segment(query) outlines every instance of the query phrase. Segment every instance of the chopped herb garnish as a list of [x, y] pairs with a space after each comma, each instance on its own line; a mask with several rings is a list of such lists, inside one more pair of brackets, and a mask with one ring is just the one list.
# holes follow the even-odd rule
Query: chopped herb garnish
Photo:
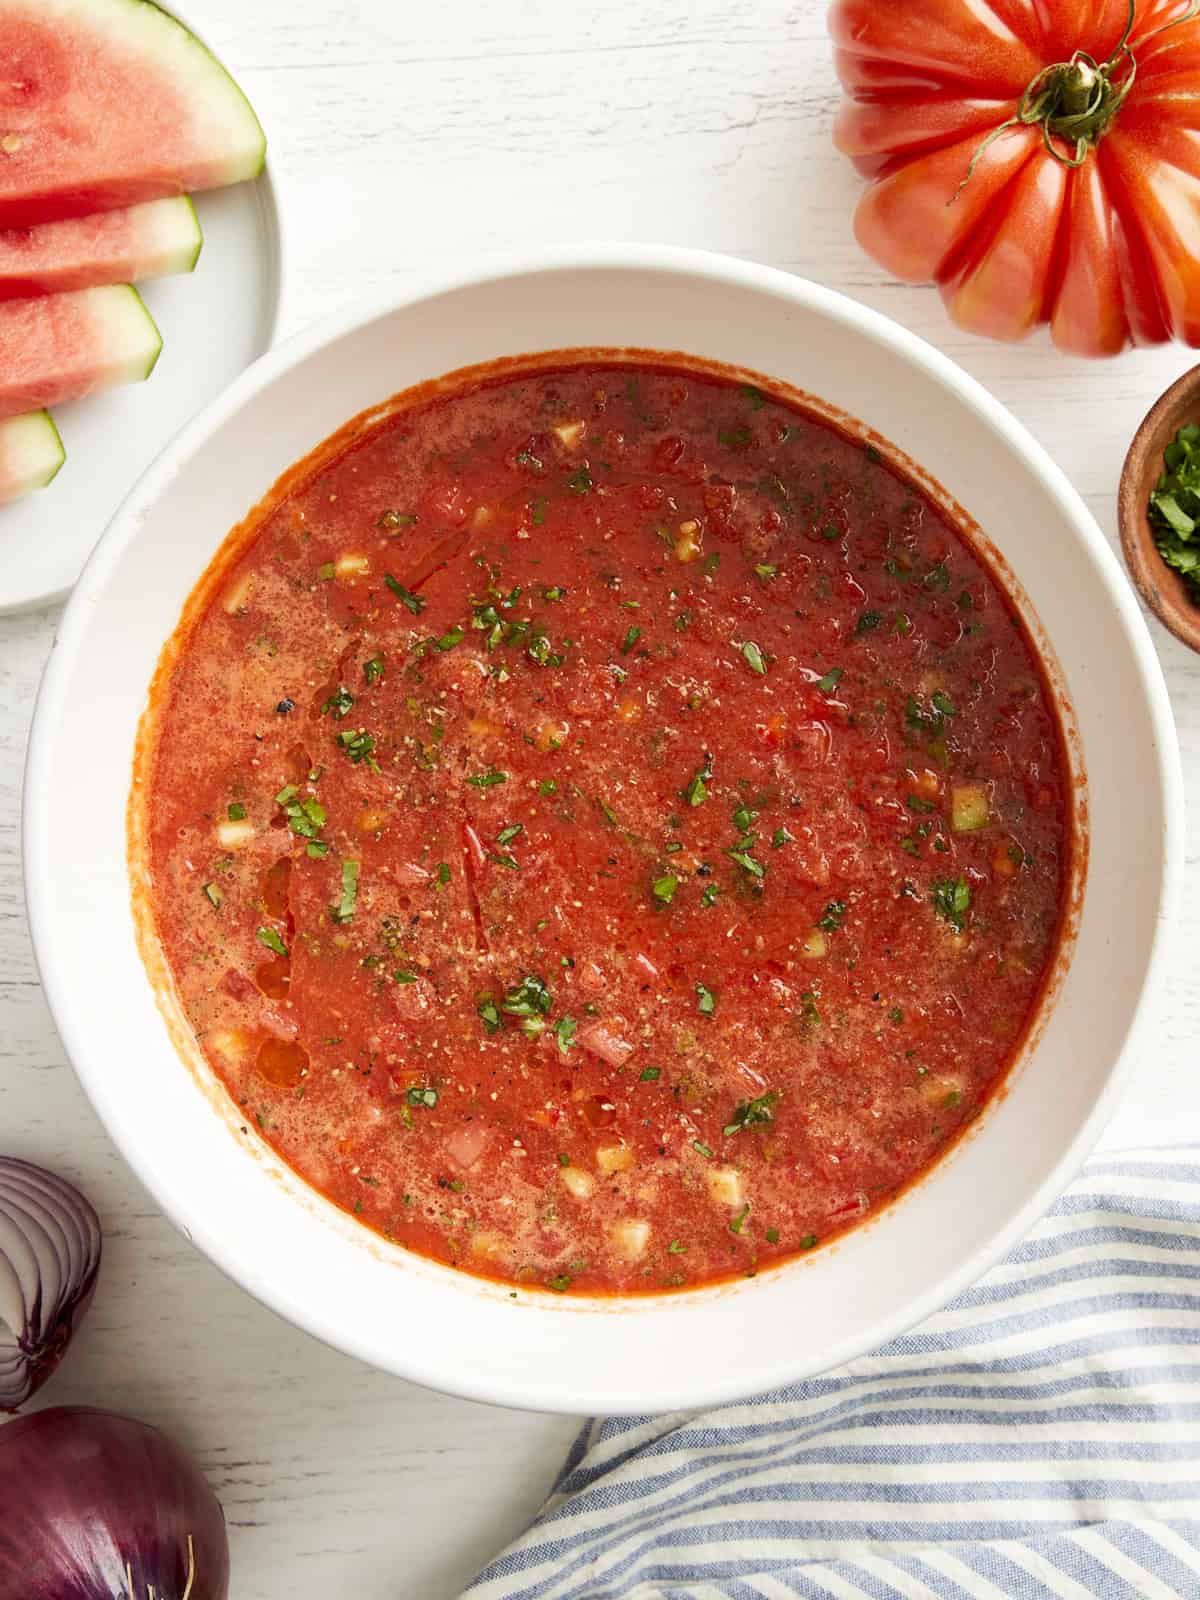
[[326, 562], [317, 567], [317, 576], [320, 581], [327, 582], [333, 580], [336, 571], [334, 562]]
[[257, 938], [263, 945], [276, 954], [286, 959], [289, 955], [288, 949], [282, 938], [277, 931], [268, 927], [260, 927], [257, 931]]
[[477, 998], [477, 1012], [484, 1024], [486, 1032], [490, 1035], [499, 1032], [502, 1026], [502, 1021], [496, 1001], [491, 995], [483, 995]]
[[451, 870], [449, 864], [445, 862], [440, 862], [436, 869], [435, 876], [435, 887], [440, 892], [451, 882]]
[[569, 1274], [563, 1273], [547, 1280], [546, 1287], [557, 1293], [565, 1293], [570, 1287], [572, 1279]]
[[235, 802], [228, 805], [227, 812], [228, 819], [232, 821], [237, 821], [244, 820], [247, 814], [245, 805], [239, 802]]
[[404, 970], [402, 969], [393, 971], [392, 976], [394, 981], [399, 984], [404, 985], [410, 984], [415, 982], [417, 977], [416, 973], [410, 970]]
[[950, 574], [945, 562], [942, 561], [932, 568], [924, 580], [924, 587], [934, 592], [943, 592], [948, 589], [951, 581]]
[[935, 803], [916, 795], [910, 794], [906, 797], [906, 804], [909, 810], [921, 814], [933, 813], [937, 808]]
[[425, 599], [409, 590], [390, 574], [385, 574], [385, 583], [392, 592], [413, 615], [420, 615], [424, 610], [427, 603]]
[[915, 731], [938, 739], [944, 732], [947, 719], [957, 715], [957, 709], [949, 697], [940, 689], [931, 695], [929, 709], [924, 708], [916, 697], [911, 694], [907, 696], [905, 706], [905, 720], [908, 726]]
[[742, 646], [742, 654], [751, 671], [758, 675], [767, 675], [767, 666], [762, 651], [758, 644], [752, 641], [747, 641]]
[[417, 515], [392, 509], [387, 509], [377, 518], [377, 526], [392, 529], [415, 525], [418, 520]]
[[773, 581], [778, 575], [778, 569], [777, 565], [764, 563], [755, 565], [754, 570], [757, 576], [765, 582]]
[[560, 1151], [557, 1155], [557, 1161], [560, 1167], [570, 1167], [572, 1163], [569, 1154]]
[[743, 1208], [728, 1224], [729, 1230], [735, 1234], [740, 1235], [750, 1214], [750, 1207], [747, 1203]]
[[312, 859], [323, 859], [328, 855], [330, 847], [325, 841], [317, 840], [309, 840], [306, 846], [306, 855]]
[[679, 1240], [671, 1240], [668, 1245], [668, 1253], [675, 1254], [680, 1254], [687, 1253], [688, 1247]]
[[465, 632], [462, 626], [457, 624], [433, 642], [434, 648], [441, 652], [447, 652], [460, 644], [465, 636]]
[[823, 693], [830, 694], [836, 689], [844, 675], [844, 670], [840, 668], [833, 668], [816, 682], [815, 687]]
[[374, 737], [361, 728], [357, 730], [343, 730], [336, 735], [337, 742], [353, 764], [357, 765], [365, 760], [369, 765], [378, 770], [372, 754], [375, 744]]
[[780, 827], [773, 832], [771, 844], [773, 849], [778, 849], [790, 842], [794, 842], [794, 836], [790, 834], [786, 827]]
[[706, 1159], [712, 1159], [714, 1154], [713, 1150], [706, 1144], [698, 1140], [692, 1140], [692, 1147], [696, 1152]]
[[1200, 538], [1196, 535], [1200, 524], [1200, 425], [1186, 424], [1164, 451], [1164, 471], [1149, 499], [1149, 519], [1158, 551], [1164, 562], [1181, 575], [1193, 601], [1200, 604]]
[[557, 790], [557, 781], [552, 779], [539, 780], [538, 787], [538, 791], [541, 796], [546, 797], [553, 796]]
[[332, 714], [336, 720], [340, 720], [345, 717], [354, 705], [354, 696], [343, 686], [339, 686], [335, 693], [326, 700], [322, 707], [322, 714]]
[[543, 979], [534, 975], [526, 975], [519, 984], [508, 989], [500, 1008], [506, 1014], [518, 1017], [531, 1017], [548, 1014], [552, 1007], [552, 998]]
[[846, 913], [847, 907], [845, 902], [835, 901], [827, 904], [822, 915], [818, 920], [816, 925], [818, 929], [827, 932], [835, 932], [840, 930]]
[[640, 628], [630, 625], [620, 647], [622, 654], [628, 654], [641, 636], [642, 632]]
[[816, 995], [811, 991], [804, 991], [801, 996], [800, 1020], [807, 1025], [820, 1025], [821, 1019]]
[[438, 1091], [432, 1087], [410, 1086], [406, 1092], [406, 1102], [410, 1107], [432, 1109], [438, 1105]]
[[730, 1123], [723, 1128], [724, 1137], [731, 1137], [746, 1129], [771, 1124], [774, 1120], [774, 1108], [780, 1096], [774, 1091], [768, 1091], [756, 1099], [739, 1102]]
[[855, 626], [855, 632], [857, 636], [861, 636], [878, 628], [882, 621], [882, 614], [873, 610], [867, 610], [860, 615]]
[[760, 409], [765, 404], [766, 398], [762, 391], [752, 385], [742, 385], [740, 392], [754, 410]]
[[964, 877], [934, 880], [931, 886], [931, 898], [936, 915], [950, 923], [958, 933], [963, 931], [965, 916], [971, 905], [971, 890]]
[[221, 889], [215, 882], [208, 882], [203, 887], [203, 892], [215, 909], [220, 909], [224, 897]]
[[544, 587], [541, 592], [543, 600], [547, 602], [556, 602], [560, 601], [565, 597], [567, 590], [561, 586], [556, 585], [554, 586]]
[[494, 770], [469, 777], [465, 780], [468, 785], [482, 789], [505, 783], [508, 779], [508, 772]]
[[497, 834], [496, 841], [498, 845], [503, 846], [508, 844], [523, 832], [523, 824], [518, 823], [508, 825]]
[[678, 878], [673, 875], [666, 875], [655, 881], [653, 885], [653, 894], [656, 900], [665, 905], [671, 904], [678, 886]]
[[765, 1230], [765, 1238], [768, 1244], [774, 1245], [779, 1242], [780, 1235], [778, 1229], [772, 1227]]
[[375, 683], [383, 677], [385, 669], [385, 657], [380, 653], [367, 660], [363, 666], [364, 678], [369, 685]]
[[661, 1068], [656, 1066], [648, 1066], [643, 1068], [639, 1076], [639, 1081], [648, 1082], [660, 1080], [661, 1074]]
[[299, 837], [314, 841], [327, 820], [326, 809], [313, 797], [298, 799], [299, 791], [295, 785], [286, 785], [275, 797], [276, 803], [281, 806], [287, 818], [290, 830]]
[[750, 876], [760, 880], [766, 876], [767, 868], [764, 864], [759, 862], [746, 851], [737, 849], [730, 849], [725, 852]]
[[560, 1053], [564, 1054], [575, 1045], [575, 1035], [577, 1031], [577, 1022], [571, 1016], [563, 1016], [553, 1029]]
[[697, 1009], [702, 1015], [711, 1016], [715, 1013], [716, 1005], [716, 994], [701, 982], [697, 982], [695, 986], [697, 997]]
[[701, 896], [701, 905], [704, 907], [709, 907], [716, 903], [720, 893], [719, 885], [711, 884], [706, 886]]
[[337, 905], [330, 909], [331, 920], [338, 923], [349, 923], [353, 918], [355, 909], [358, 885], [359, 863], [353, 860], [344, 860], [341, 869], [341, 897]]
[[586, 494], [594, 488], [594, 481], [587, 467], [581, 466], [567, 481], [566, 487], [571, 492], [578, 495]]
[[713, 779], [713, 758], [710, 752], [705, 751], [702, 765], [696, 772], [686, 787], [682, 792], [682, 796], [690, 806], [697, 807], [705, 802], [708, 794], [708, 784]]

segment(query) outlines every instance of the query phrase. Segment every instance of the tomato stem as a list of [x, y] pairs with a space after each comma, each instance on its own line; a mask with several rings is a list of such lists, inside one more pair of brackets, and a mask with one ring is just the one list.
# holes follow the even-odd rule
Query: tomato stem
[[[1129, 13], [1125, 30], [1110, 56], [1100, 64], [1087, 51], [1077, 50], [1068, 61], [1051, 64], [1041, 70], [1025, 89], [1014, 115], [994, 129], [976, 149], [963, 179], [949, 203], [953, 204], [968, 184], [987, 148], [1009, 130], [1025, 126], [1040, 126], [1046, 152], [1066, 168], [1077, 169], [1112, 126], [1136, 80], [1138, 63], [1130, 43], [1137, 17], [1137, 0], [1129, 0]], [[1193, 21], [1200, 13], [1200, 0], [1191, 0], [1186, 12], [1146, 36], [1148, 40], [1172, 28]]]

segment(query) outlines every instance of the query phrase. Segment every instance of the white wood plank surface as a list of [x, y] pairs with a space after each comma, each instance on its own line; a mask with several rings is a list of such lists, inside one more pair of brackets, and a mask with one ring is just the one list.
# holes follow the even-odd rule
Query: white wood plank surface
[[[1149, 402], [1193, 359], [1181, 349], [1137, 355], [1100, 367], [1058, 357], [1042, 339], [1014, 349], [984, 344], [950, 327], [933, 292], [892, 285], [854, 246], [849, 224], [858, 182], [828, 141], [835, 96], [821, 0], [616, 0], [591, 10], [538, 0], [419, 5], [410, 0], [343, 0], [336, 8], [290, 0], [191, 0], [190, 13], [245, 86], [265, 122], [283, 198], [287, 253], [283, 332], [439, 262], [462, 262], [489, 250], [592, 237], [688, 243], [758, 258], [844, 289], [932, 339], [999, 395], [1045, 444], [1085, 494], [1107, 535], [1115, 538], [1114, 489], [1126, 443]], [[429, 1394], [371, 1372], [289, 1328], [224, 1279], [166, 1225], [110, 1147], [67, 1066], [36, 980], [21, 896], [18, 828], [21, 769], [38, 677], [52, 640], [56, 613], [0, 622], [0, 1144], [80, 1179], [104, 1215], [108, 1241], [103, 1283], [86, 1329], [46, 1400], [103, 1404], [160, 1422], [195, 1450], [223, 1500], [232, 1528], [235, 1600], [354, 1595], [355, 1600], [449, 1600], [535, 1508], [575, 1427], [569, 1421], [498, 1412]], [[1200, 662], [1153, 625], [1177, 714], [1190, 786], [1188, 890], [1154, 1043], [1106, 1140], [1110, 1145], [1181, 1137], [1200, 1127], [1200, 904]]]

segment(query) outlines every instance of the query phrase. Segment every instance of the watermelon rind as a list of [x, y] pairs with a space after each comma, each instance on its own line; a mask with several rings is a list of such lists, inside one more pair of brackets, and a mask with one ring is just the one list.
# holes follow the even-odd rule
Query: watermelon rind
[[150, 376], [160, 355], [163, 341], [157, 326], [138, 291], [130, 284], [93, 291], [94, 295], [104, 297], [103, 304], [94, 313], [97, 328], [107, 335], [111, 355], [105, 387], [141, 381]]
[[[210, 50], [180, 22], [152, 0], [6, 0], [0, 9], [14, 26], [27, 11], [30, 28], [48, 28], [69, 47], [76, 38], [87, 65], [80, 78], [96, 82], [98, 99], [89, 120], [78, 106], [40, 106], [35, 97], [18, 113], [12, 101], [4, 111], [5, 159], [0, 162], [0, 227], [24, 226], [219, 187], [257, 177], [265, 165], [266, 137], [246, 94]], [[182, 142], [179, 151], [147, 144], [133, 165], [105, 160], [105, 140], [113, 140], [113, 114], [100, 97], [105, 71], [105, 47], [111, 43], [112, 59], [126, 69], [133, 62], [146, 83], [146, 104], [152, 103], [157, 88], [168, 102], [176, 98], [183, 110], [172, 126]], [[61, 151], [59, 169], [48, 168], [44, 136], [48, 129]], [[137, 123], [137, 103], [128, 106], [129, 121]]]
[[0, 229], [0, 301], [143, 281], [193, 271], [204, 241], [199, 219], [189, 196], [145, 202], [141, 205], [47, 223], [24, 229]]
[[48, 485], [55, 477], [67, 457], [55, 423], [47, 411], [38, 411], [0, 421], [0, 504], [12, 502]]

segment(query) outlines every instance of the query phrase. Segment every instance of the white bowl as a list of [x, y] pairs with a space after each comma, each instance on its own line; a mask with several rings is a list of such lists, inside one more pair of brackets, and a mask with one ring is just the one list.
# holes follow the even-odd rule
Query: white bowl
[[[1117, 563], [1078, 496], [1044, 452], [993, 398], [942, 355], [893, 323], [828, 290], [775, 271], [698, 252], [619, 246], [546, 253], [452, 280], [443, 274], [395, 301], [344, 317], [264, 357], [182, 432], [128, 498], [89, 563], [65, 616], [37, 706], [25, 791], [25, 879], [37, 955], [52, 1011], [84, 1087], [123, 1154], [174, 1222], [233, 1278], [294, 1323], [372, 1364], [445, 1391], [503, 1404], [568, 1412], [631, 1413], [730, 1401], [830, 1367], [876, 1346], [944, 1303], [984, 1270], [1051, 1202], [1088, 1153], [1132, 1064], [1152, 969], [1178, 875], [1182, 831], [1180, 762], [1165, 688], [1145, 627]], [[307, 1190], [240, 1121], [227, 1096], [177, 1055], [135, 946], [124, 827], [135, 735], [160, 648], [219, 541], [283, 470], [355, 413], [425, 378], [502, 354], [585, 345], [682, 349], [783, 379], [866, 421], [930, 472], [978, 521], [1011, 565], [1026, 614], [1049, 635], [1071, 703], [1080, 806], [1090, 813], [1090, 873], [1056, 997], [1000, 1098], [953, 1154], [879, 1220], [810, 1258], [732, 1285], [622, 1303], [512, 1293], [386, 1246]]]

